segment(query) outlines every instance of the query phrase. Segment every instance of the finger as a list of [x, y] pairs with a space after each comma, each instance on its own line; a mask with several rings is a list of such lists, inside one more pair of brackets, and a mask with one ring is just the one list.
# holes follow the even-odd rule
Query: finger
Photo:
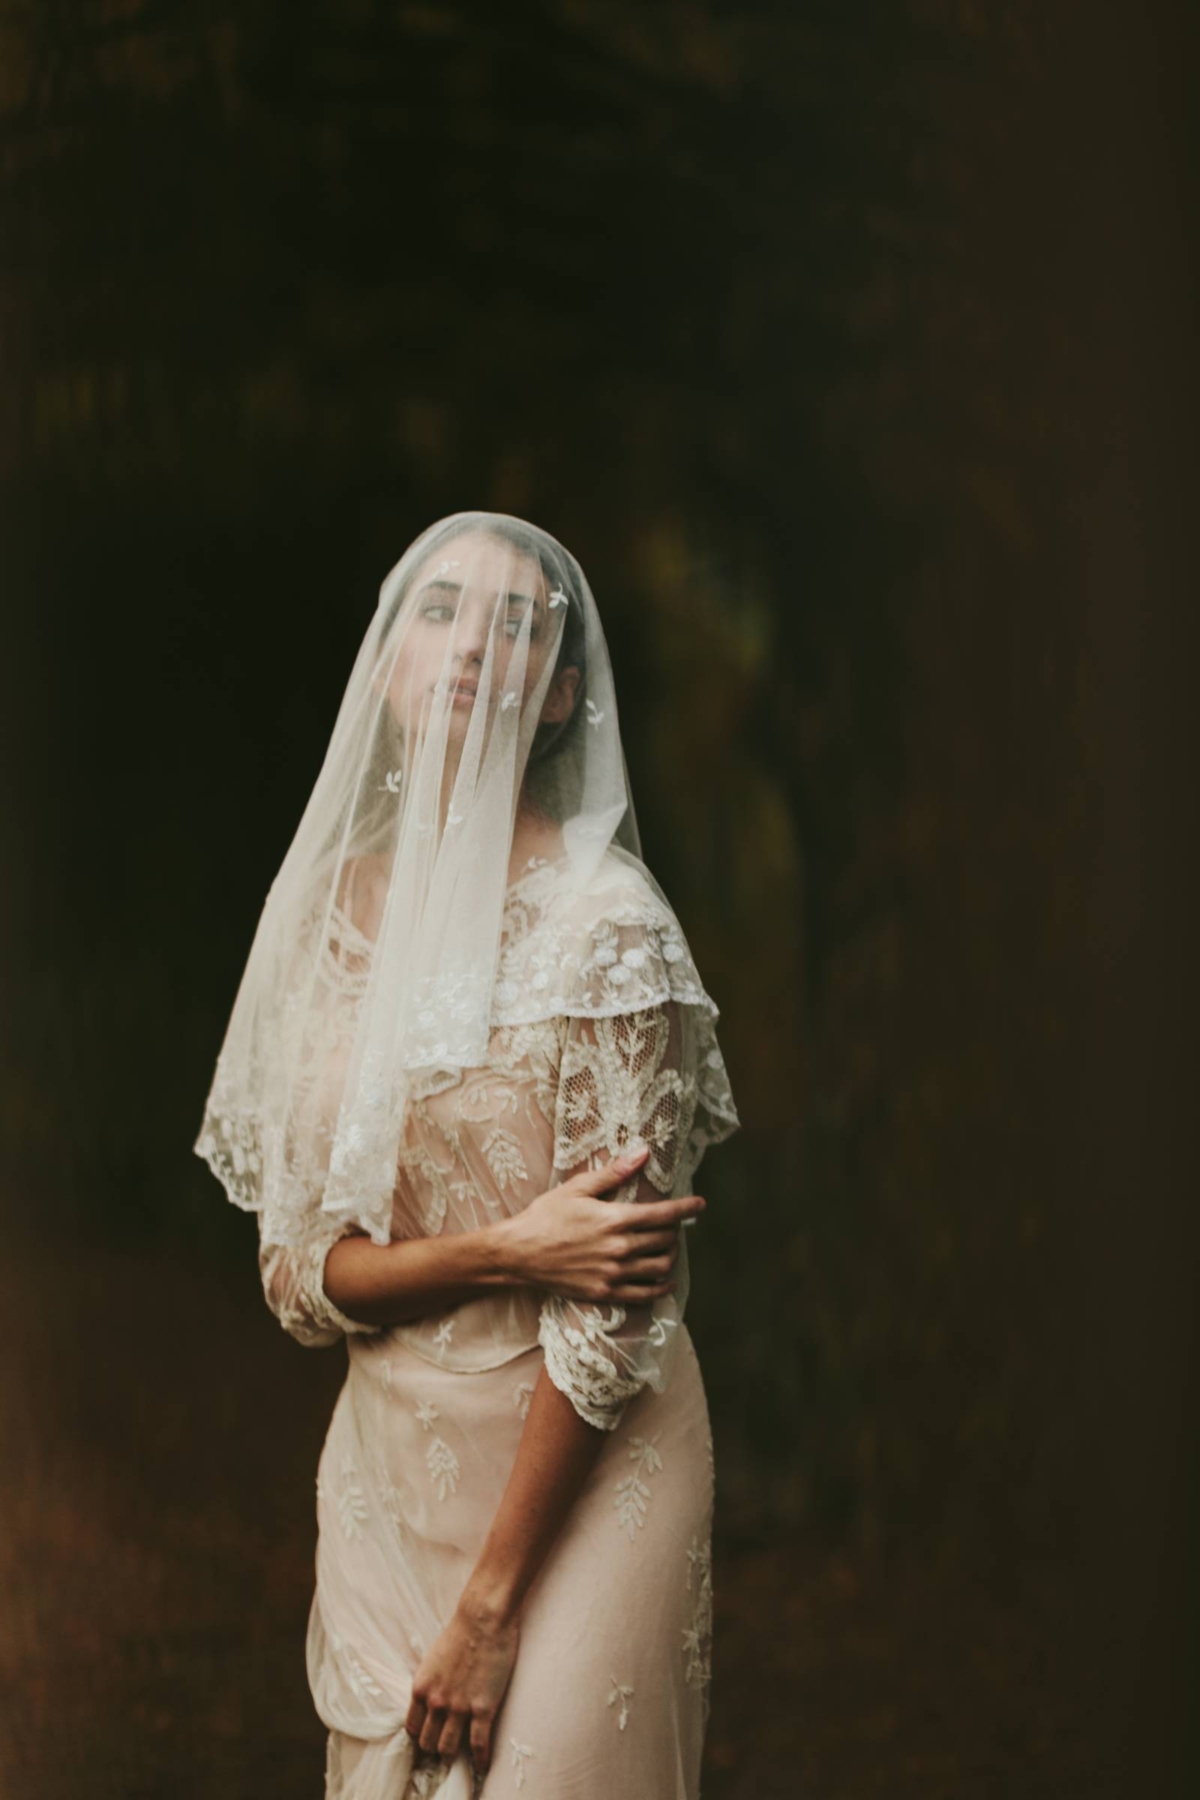
[[629, 1263], [622, 1273], [621, 1278], [623, 1282], [658, 1284], [670, 1278], [675, 1258], [666, 1256], [637, 1259]]
[[491, 1719], [472, 1715], [470, 1727], [470, 1744], [473, 1763], [478, 1773], [484, 1774], [489, 1766], [491, 1755]]
[[447, 1715], [444, 1709], [432, 1709], [428, 1712], [418, 1740], [420, 1749], [434, 1753], [444, 1727]]
[[[654, 1255], [667, 1255], [673, 1261], [678, 1254], [679, 1248], [678, 1228], [667, 1231], [638, 1232], [635, 1237], [632, 1233], [624, 1246], [623, 1252], [625, 1259], [644, 1259]], [[622, 1251], [614, 1251], [620, 1261]]]
[[631, 1203], [622, 1209], [621, 1225], [623, 1229], [642, 1230], [657, 1230], [678, 1225], [687, 1219], [697, 1217], [704, 1211], [706, 1203], [700, 1195], [687, 1195], [666, 1200]]
[[405, 1727], [411, 1737], [415, 1740], [419, 1738], [425, 1719], [426, 1709], [423, 1701], [413, 1695], [405, 1721]]
[[594, 1169], [581, 1172], [574, 1179], [584, 1193], [598, 1194], [619, 1186], [644, 1165], [649, 1155], [649, 1146], [643, 1146], [635, 1151], [625, 1152]]
[[446, 1716], [446, 1720], [437, 1745], [438, 1754], [452, 1758], [457, 1754], [461, 1741], [466, 1720], [466, 1715], [460, 1712], [451, 1711]]
[[643, 1304], [664, 1297], [674, 1291], [676, 1285], [675, 1280], [655, 1285], [641, 1284], [612, 1288], [609, 1297], [612, 1302], [621, 1305], [634, 1305]]

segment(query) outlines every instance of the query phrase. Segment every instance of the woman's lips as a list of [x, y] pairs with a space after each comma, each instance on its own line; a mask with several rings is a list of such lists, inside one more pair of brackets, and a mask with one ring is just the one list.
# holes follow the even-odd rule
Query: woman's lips
[[473, 703], [477, 695], [478, 682], [465, 679], [457, 682], [450, 682], [443, 679], [434, 684], [433, 692], [449, 698], [451, 706], [465, 706]]

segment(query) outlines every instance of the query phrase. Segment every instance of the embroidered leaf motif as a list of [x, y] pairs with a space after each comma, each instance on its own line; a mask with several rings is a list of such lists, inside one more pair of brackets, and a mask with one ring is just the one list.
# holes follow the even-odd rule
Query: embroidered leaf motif
[[513, 1388], [514, 1403], [521, 1417], [527, 1419], [535, 1384], [527, 1382], [522, 1382]]
[[615, 1704], [618, 1708], [617, 1725], [622, 1732], [626, 1727], [629, 1714], [629, 1702], [635, 1692], [632, 1684], [620, 1684], [613, 1675], [611, 1690], [606, 1703], [611, 1709]]
[[347, 1540], [362, 1538], [362, 1525], [368, 1515], [368, 1510], [352, 1459], [347, 1456], [343, 1461], [341, 1471], [341, 1485], [337, 1501], [339, 1522]]
[[442, 1355], [443, 1361], [445, 1351], [453, 1334], [454, 1320], [448, 1317], [444, 1319], [433, 1334], [433, 1344]]
[[485, 1076], [464, 1082], [459, 1103], [459, 1114], [469, 1117], [473, 1114], [480, 1123], [490, 1122], [501, 1113], [507, 1111], [515, 1113], [519, 1105], [518, 1096], [512, 1086], [498, 1085], [491, 1071]]
[[420, 1198], [424, 1215], [424, 1227], [426, 1235], [435, 1236], [440, 1230], [447, 1211], [449, 1195], [443, 1171], [426, 1146], [421, 1142], [403, 1144], [397, 1156], [397, 1163], [408, 1178], [410, 1187]]
[[633, 1540], [636, 1530], [644, 1525], [650, 1489], [633, 1473], [616, 1484], [617, 1497], [615, 1502], [618, 1514], [618, 1527], [626, 1532], [629, 1539]]
[[650, 1489], [643, 1477], [662, 1470], [662, 1460], [655, 1446], [661, 1431], [652, 1439], [630, 1438], [629, 1456], [634, 1465], [633, 1470], [616, 1483], [616, 1506], [618, 1517], [618, 1526], [632, 1541], [638, 1528], [644, 1526]]
[[648, 1341], [656, 1347], [660, 1347], [666, 1343], [668, 1329], [675, 1329], [679, 1321], [663, 1317], [652, 1307], [650, 1323], [647, 1329]]
[[519, 1140], [510, 1132], [498, 1127], [492, 1131], [484, 1143], [483, 1150], [498, 1187], [503, 1189], [527, 1178], [527, 1170], [521, 1151]]
[[360, 1701], [369, 1696], [375, 1699], [384, 1699], [384, 1691], [365, 1668], [360, 1658], [351, 1645], [331, 1628], [330, 1635], [331, 1645], [340, 1663], [348, 1683]]
[[438, 1494], [438, 1498], [442, 1501], [455, 1492], [461, 1471], [457, 1457], [445, 1441], [438, 1435], [431, 1441], [426, 1454], [426, 1461], [431, 1480]]
[[510, 1740], [512, 1755], [512, 1766], [515, 1772], [514, 1784], [518, 1789], [523, 1786], [525, 1777], [525, 1762], [534, 1757], [534, 1752], [530, 1746], [519, 1743], [513, 1736]]
[[440, 1417], [439, 1409], [430, 1401], [421, 1401], [415, 1409], [415, 1416], [426, 1431], [432, 1430], [432, 1423]]
[[393, 1526], [402, 1531], [405, 1524], [401, 1493], [389, 1479], [381, 1486], [381, 1494], [386, 1512]]

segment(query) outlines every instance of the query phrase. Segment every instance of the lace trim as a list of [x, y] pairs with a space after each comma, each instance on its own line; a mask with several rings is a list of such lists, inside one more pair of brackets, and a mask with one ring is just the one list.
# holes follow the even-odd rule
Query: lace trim
[[324, 1289], [324, 1265], [332, 1245], [344, 1234], [339, 1230], [333, 1234], [325, 1234], [315, 1239], [298, 1253], [300, 1263], [296, 1297], [303, 1312], [320, 1328], [347, 1334], [377, 1334], [384, 1329], [381, 1325], [356, 1320], [343, 1313], [330, 1299]]
[[[705, 990], [676, 916], [634, 871], [624, 869], [605, 887], [581, 894], [558, 879], [562, 863], [548, 863], [528, 871], [506, 890], [491, 1007], [492, 1026], [528, 1024], [560, 1014], [589, 1017], [609, 1016], [673, 1000], [705, 1009], [715, 1022], [720, 1011]], [[323, 942], [320, 963], [323, 978], [351, 998], [362, 995], [374, 943], [335, 901], [328, 908], [334, 931]], [[462, 969], [445, 966], [422, 995], [422, 1007], [445, 1023], [448, 1038], [464, 993], [473, 998], [480, 976], [473, 964]], [[443, 1061], [452, 1061], [447, 1044], [439, 1046]], [[435, 1070], [440, 1058], [432, 1051], [428, 1066]]]
[[651, 1156], [642, 1173], [664, 1195], [669, 1193], [694, 1114], [697, 1091], [696, 1079], [663, 1064], [671, 1034], [671, 1020], [660, 1006], [598, 1022], [585, 1033], [578, 1029], [569, 1037], [563, 1051], [555, 1125], [554, 1167], [561, 1170], [621, 1152], [637, 1137], [650, 1147]]
[[613, 888], [581, 896], [554, 889], [520, 889], [509, 897], [503, 921], [492, 1008], [494, 1024], [517, 1024], [560, 1013], [599, 1018], [673, 1000], [705, 1008], [715, 1020], [720, 1012], [703, 987], [674, 912], [655, 898], [644, 883], [634, 886], [631, 878]]
[[579, 1325], [567, 1323], [566, 1303], [556, 1296], [548, 1296], [539, 1319], [538, 1342], [543, 1347], [546, 1371], [554, 1385], [568, 1398], [579, 1415], [597, 1428], [610, 1433], [620, 1422], [629, 1400], [646, 1385], [641, 1377], [621, 1376], [618, 1366], [620, 1352], [610, 1332], [626, 1320], [625, 1309], [613, 1305], [605, 1322], [596, 1309], [578, 1309]]
[[[691, 1071], [690, 1018], [658, 1006], [614, 1017], [573, 1021], [563, 1052], [555, 1120], [554, 1170], [558, 1173], [598, 1163], [638, 1139], [650, 1146], [650, 1155], [641, 1173], [612, 1196], [619, 1201], [637, 1193], [643, 1175], [653, 1190], [668, 1196], [693, 1166], [698, 1082]], [[680, 1322], [675, 1295], [657, 1305], [636, 1305], [631, 1318], [624, 1307], [583, 1304], [548, 1294], [543, 1304], [538, 1328], [548, 1374], [585, 1420], [602, 1430], [614, 1430], [630, 1400], [648, 1384], [663, 1388], [669, 1330]]]

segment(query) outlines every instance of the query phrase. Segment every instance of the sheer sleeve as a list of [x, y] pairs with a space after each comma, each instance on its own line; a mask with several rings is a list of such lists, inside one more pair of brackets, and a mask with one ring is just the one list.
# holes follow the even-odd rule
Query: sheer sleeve
[[324, 1290], [324, 1262], [334, 1242], [356, 1230], [344, 1221], [315, 1215], [300, 1244], [283, 1246], [260, 1237], [258, 1258], [261, 1281], [268, 1306], [285, 1330], [305, 1347], [328, 1347], [351, 1333], [376, 1333], [384, 1327], [351, 1319], [334, 1305]]
[[[650, 1157], [638, 1176], [608, 1196], [619, 1201], [650, 1201], [686, 1192], [703, 1147], [695, 1132], [698, 1085], [695, 1072], [701, 1023], [693, 1008], [668, 1000], [645, 1008], [611, 1016], [570, 1018], [561, 1065], [556, 1106], [553, 1180], [556, 1184], [581, 1169], [595, 1167], [640, 1139], [650, 1146]], [[538, 1329], [548, 1375], [586, 1421], [605, 1431], [616, 1428], [630, 1400], [647, 1384], [662, 1392], [688, 1291], [687, 1232], [681, 1230], [673, 1292], [651, 1303], [624, 1306], [581, 1303], [550, 1294], [543, 1301]]]

